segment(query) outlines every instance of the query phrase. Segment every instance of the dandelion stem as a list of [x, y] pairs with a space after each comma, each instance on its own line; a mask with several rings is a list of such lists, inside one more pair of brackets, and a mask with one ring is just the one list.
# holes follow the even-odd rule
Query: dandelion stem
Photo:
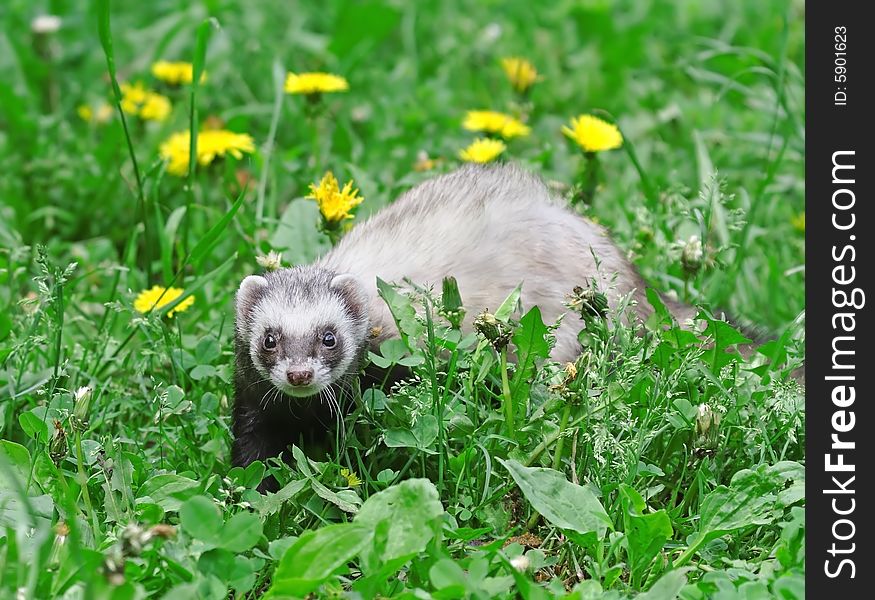
[[267, 139], [263, 148], [263, 156], [264, 160], [257, 190], [256, 211], [256, 223], [260, 226], [264, 219], [264, 209], [266, 189], [270, 163], [274, 148], [278, 125], [282, 110], [284, 94], [284, 76], [285, 70], [279, 61], [275, 60], [273, 64], [273, 74], [275, 89], [274, 105]]
[[122, 125], [136, 181], [138, 194], [138, 206], [144, 229], [144, 259], [146, 268], [147, 284], [151, 283], [152, 279], [151, 262], [151, 250], [143, 179], [138, 164], [130, 132], [125, 114], [121, 106], [122, 96], [120, 87], [117, 80], [110, 20], [110, 0], [98, 0], [97, 6], [98, 18], [98, 31], [105, 56], [116, 106]]
[[97, 539], [100, 531], [98, 518], [92, 504], [88, 487], [88, 478], [84, 468], [83, 451], [81, 437], [81, 433], [77, 429], [76, 434], [76, 453], [77, 467], [79, 475], [83, 497], [86, 507], [87, 512], [92, 522], [92, 526], [94, 539]]
[[574, 204], [579, 203], [588, 206], [593, 203], [599, 175], [599, 162], [598, 155], [594, 152], [585, 152], [585, 161], [581, 171], [580, 185], [572, 201]]
[[314, 171], [318, 173], [321, 172], [321, 162], [320, 125], [320, 120], [318, 112], [315, 109], [311, 116], [312, 133], [311, 142], [311, 151], [314, 167]]
[[623, 146], [639, 176], [644, 193], [648, 203], [648, 208], [653, 209], [657, 207], [659, 203], [659, 198], [658, 193], [653, 183], [641, 164], [634, 149], [634, 145], [624, 135], [624, 142]]
[[[197, 93], [204, 68], [206, 57], [206, 49], [212, 26], [217, 26], [217, 22], [213, 19], [206, 19], [197, 27], [196, 44], [193, 60], [193, 69], [190, 93], [190, 102], [189, 125], [190, 132], [189, 147], [189, 160], [186, 190], [186, 210], [182, 220], [183, 232], [182, 241], [184, 254], [188, 254], [189, 248], [190, 222], [192, 217], [191, 208], [195, 201], [194, 195], [197, 160], [198, 125], [199, 117], [197, 106]], [[184, 278], [184, 272], [180, 275]]]
[[566, 401], [559, 427], [559, 436], [554, 450], [554, 454], [552, 466], [553, 470], [559, 470], [561, 463], [562, 456], [564, 448], [565, 437], [564, 433], [566, 430], [571, 410], [571, 402]]
[[500, 367], [502, 383], [502, 389], [504, 404], [505, 418], [508, 434], [511, 439], [516, 440], [514, 421], [514, 412], [513, 399], [511, 395], [507, 370], [507, 350], [504, 346], [500, 352], [500, 359], [501, 363]]

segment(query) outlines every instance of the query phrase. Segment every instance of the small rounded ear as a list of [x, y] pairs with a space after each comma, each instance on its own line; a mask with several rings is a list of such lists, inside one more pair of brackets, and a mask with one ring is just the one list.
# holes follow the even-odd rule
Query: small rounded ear
[[359, 317], [367, 317], [370, 298], [365, 286], [359, 278], [351, 274], [347, 273], [335, 276], [330, 282], [329, 287], [339, 293], [355, 315]]
[[267, 286], [268, 282], [264, 277], [256, 275], [246, 276], [242, 282], [236, 296], [236, 312], [238, 321], [241, 321], [252, 309], [260, 296]]

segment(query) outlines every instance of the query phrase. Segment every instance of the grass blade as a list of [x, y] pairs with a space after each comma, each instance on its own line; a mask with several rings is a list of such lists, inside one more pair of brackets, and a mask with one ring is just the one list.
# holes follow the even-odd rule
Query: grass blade
[[195, 50], [192, 63], [193, 72], [190, 93], [189, 129], [190, 133], [189, 160], [187, 179], [186, 211], [184, 216], [183, 229], [183, 248], [187, 252], [189, 243], [191, 212], [191, 207], [194, 202], [195, 179], [197, 163], [197, 151], [199, 120], [197, 105], [197, 95], [206, 62], [206, 51], [210, 36], [213, 28], [219, 29], [218, 21], [212, 17], [203, 21], [197, 28]]
[[102, 47], [105, 55], [116, 107], [121, 120], [124, 133], [136, 180], [138, 197], [138, 209], [144, 229], [144, 258], [146, 269], [147, 283], [151, 283], [152, 278], [151, 265], [151, 253], [143, 178], [140, 171], [136, 156], [132, 139], [125, 114], [121, 107], [122, 97], [120, 87], [118, 83], [111, 29], [110, 10], [110, 0], [97, 0], [98, 32]]

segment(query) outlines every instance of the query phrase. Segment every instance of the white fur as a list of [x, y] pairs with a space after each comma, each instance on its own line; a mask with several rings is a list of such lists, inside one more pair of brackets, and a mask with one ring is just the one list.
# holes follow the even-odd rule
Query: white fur
[[[292, 396], [305, 397], [314, 395], [346, 373], [353, 361], [357, 350], [355, 340], [363, 338], [363, 332], [356, 331], [349, 319], [341, 300], [328, 294], [317, 304], [296, 301], [283, 293], [272, 293], [255, 305], [249, 332], [250, 356], [255, 367], [262, 376], [271, 380], [275, 387]], [[271, 329], [281, 336], [289, 338], [308, 338], [315, 329], [329, 327], [337, 336], [344, 339], [344, 356], [333, 371], [316, 358], [308, 357], [304, 363], [293, 363], [288, 359], [282, 359], [269, 371], [260, 363], [259, 356], [260, 345], [267, 330]], [[313, 382], [307, 386], [291, 386], [287, 380], [287, 371], [294, 366], [314, 369]]]

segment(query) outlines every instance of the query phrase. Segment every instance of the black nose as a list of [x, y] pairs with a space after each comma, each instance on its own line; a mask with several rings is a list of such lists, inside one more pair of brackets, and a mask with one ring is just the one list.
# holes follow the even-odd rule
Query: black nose
[[301, 386], [309, 384], [313, 377], [313, 370], [309, 368], [291, 368], [287, 373], [287, 378], [290, 384], [296, 386]]

